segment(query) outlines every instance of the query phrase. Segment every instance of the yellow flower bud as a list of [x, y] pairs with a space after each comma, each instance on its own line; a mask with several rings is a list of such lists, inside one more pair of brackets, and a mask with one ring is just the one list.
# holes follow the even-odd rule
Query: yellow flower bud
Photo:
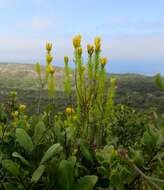
[[46, 60], [49, 65], [52, 61], [53, 59], [53, 58], [51, 54], [47, 54]]
[[100, 59], [100, 63], [103, 67], [104, 66], [107, 64], [107, 58], [103, 57], [101, 58]]
[[54, 69], [50, 64], [48, 67], [48, 73], [52, 74], [53, 75], [55, 71], [55, 67]]
[[87, 47], [88, 54], [91, 56], [93, 54], [94, 50], [94, 49], [93, 45], [88, 44]]
[[11, 91], [10, 94], [12, 97], [16, 97], [17, 96], [17, 92], [15, 91]]
[[101, 51], [101, 38], [97, 37], [96, 37], [94, 41], [95, 45], [95, 50], [96, 52]]
[[82, 49], [83, 48], [79, 47], [77, 48], [76, 49], [77, 53], [80, 57], [82, 54]]
[[52, 49], [52, 43], [46, 43], [46, 49], [49, 54]]
[[19, 108], [20, 112], [24, 112], [26, 108], [26, 105], [22, 104], [19, 106]]
[[17, 117], [18, 117], [18, 111], [13, 111], [11, 114], [14, 118]]
[[73, 45], [75, 49], [78, 47], [80, 47], [81, 43], [81, 37], [82, 39], [81, 35], [78, 35], [74, 37], [73, 40]]
[[64, 60], [65, 64], [67, 64], [69, 60], [68, 56], [64, 56]]
[[65, 111], [67, 114], [71, 114], [75, 113], [74, 109], [71, 107], [67, 107], [65, 110]]

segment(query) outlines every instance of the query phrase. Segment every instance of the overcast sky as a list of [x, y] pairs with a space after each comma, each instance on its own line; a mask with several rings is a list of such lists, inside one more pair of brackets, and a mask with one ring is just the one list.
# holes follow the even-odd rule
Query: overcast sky
[[149, 74], [153, 74], [159, 72], [164, 73], [164, 0], [77, 0], [6, 0], [0, 0], [0, 62], [27, 62], [34, 63], [37, 61], [43, 61], [45, 53], [44, 48], [45, 41], [51, 41], [55, 45], [53, 50], [55, 60], [54, 64], [58, 65], [62, 65], [63, 56], [68, 54], [71, 58], [73, 53], [71, 40], [73, 36], [80, 33], [83, 37], [83, 44], [85, 48], [86, 43], [92, 43], [95, 36], [101, 36], [103, 43], [103, 55], [107, 56], [109, 60], [108, 70], [112, 72], [135, 72]]

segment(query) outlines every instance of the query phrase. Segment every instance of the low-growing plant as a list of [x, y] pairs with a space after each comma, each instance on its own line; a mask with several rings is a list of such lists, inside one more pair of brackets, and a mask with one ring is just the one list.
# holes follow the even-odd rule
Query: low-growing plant
[[[85, 65], [83, 61], [83, 51], [81, 45], [81, 35], [73, 37], [74, 57], [75, 68], [73, 71], [69, 65], [69, 59], [66, 55], [64, 58], [64, 77], [63, 82], [64, 90], [68, 101], [64, 111], [56, 113], [55, 100], [55, 67], [52, 63], [53, 59], [51, 52], [53, 47], [51, 43], [46, 43], [46, 63], [44, 75], [40, 63], [36, 63], [36, 70], [38, 77], [39, 96], [36, 114], [31, 116], [26, 113], [26, 106], [15, 101], [18, 95], [11, 93], [10, 106], [11, 110], [7, 111], [3, 105], [0, 109], [0, 189], [9, 190], [36, 190], [40, 189], [51, 190], [90, 190], [94, 189], [101, 190], [127, 190], [132, 189], [136, 190], [141, 189], [147, 190], [156, 189], [164, 189], [164, 134], [163, 117], [159, 118], [155, 112], [152, 118], [149, 114], [137, 111], [132, 108], [122, 105], [115, 105], [114, 100], [117, 79], [107, 76], [105, 67], [108, 62], [106, 58], [101, 56], [101, 38], [95, 38], [94, 45], [88, 44], [87, 49], [88, 59]], [[47, 89], [49, 94], [50, 102], [45, 111], [41, 112], [40, 108], [43, 89]], [[72, 94], [76, 96], [76, 102], [73, 101]], [[75, 84], [74, 90], [73, 80]]]

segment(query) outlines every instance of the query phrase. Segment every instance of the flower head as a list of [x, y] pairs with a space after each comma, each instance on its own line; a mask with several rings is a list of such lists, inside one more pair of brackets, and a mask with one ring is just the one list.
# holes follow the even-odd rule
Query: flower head
[[53, 58], [51, 54], [47, 54], [46, 59], [47, 63], [50, 64], [52, 62]]
[[82, 48], [81, 47], [77, 47], [76, 50], [78, 55], [81, 56], [82, 54]]
[[17, 92], [15, 91], [11, 91], [10, 94], [12, 97], [16, 97], [17, 96]]
[[18, 113], [19, 115], [18, 111], [14, 111], [10, 114], [15, 118], [18, 117]]
[[96, 52], [101, 51], [101, 38], [100, 37], [96, 37], [94, 41], [95, 46], [95, 50]]
[[90, 56], [93, 54], [94, 50], [94, 49], [93, 45], [88, 44], [87, 47], [87, 51]]
[[48, 68], [48, 73], [52, 74], [53, 75], [55, 71], [55, 68], [53, 66], [49, 65]]
[[46, 49], [49, 54], [52, 49], [52, 43], [46, 43]]
[[64, 60], [65, 64], [68, 64], [69, 59], [68, 56], [64, 56]]
[[24, 112], [26, 108], [26, 105], [22, 104], [19, 106], [19, 108], [20, 112]]
[[100, 64], [104, 67], [107, 63], [107, 58], [106, 57], [102, 57], [101, 59], [100, 57]]
[[78, 35], [74, 37], [73, 40], [73, 45], [75, 49], [78, 47], [80, 47], [81, 43], [81, 37], [82, 39], [81, 35]]
[[71, 114], [75, 113], [74, 109], [71, 107], [67, 107], [65, 110], [65, 111], [67, 114]]

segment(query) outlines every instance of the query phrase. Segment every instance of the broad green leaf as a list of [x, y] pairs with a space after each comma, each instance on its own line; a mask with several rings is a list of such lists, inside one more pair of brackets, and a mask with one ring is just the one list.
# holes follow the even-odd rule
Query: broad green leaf
[[82, 154], [85, 158], [91, 162], [93, 162], [92, 154], [90, 153], [87, 145], [84, 141], [84, 140], [81, 139], [80, 142], [80, 149]]
[[43, 135], [46, 130], [45, 126], [43, 121], [39, 121], [35, 127], [34, 133], [33, 140], [35, 144], [38, 144], [41, 139]]
[[71, 161], [66, 160], [62, 160], [60, 163], [58, 170], [58, 182], [61, 190], [71, 190], [71, 187], [74, 181], [73, 170], [74, 172], [74, 166]]
[[59, 143], [55, 143], [57, 144], [52, 145], [46, 152], [43, 157], [41, 161], [41, 164], [49, 160], [54, 156], [60, 152], [62, 151], [62, 147]]
[[93, 190], [94, 187], [98, 179], [98, 177], [93, 175], [89, 175], [91, 176], [85, 176], [79, 179], [76, 184], [75, 183], [71, 189], [72, 190]]
[[21, 146], [28, 152], [31, 152], [33, 149], [33, 143], [31, 138], [24, 129], [18, 128], [16, 130], [16, 139], [17, 141], [20, 145]]
[[12, 155], [12, 156], [20, 159], [23, 164], [25, 164], [25, 165], [30, 167], [30, 163], [22, 156], [17, 152], [13, 152]]
[[31, 182], [32, 182], [36, 183], [41, 177], [43, 174], [45, 170], [45, 166], [44, 165], [40, 165], [34, 172], [32, 176]]
[[19, 165], [11, 160], [2, 160], [2, 167], [8, 171], [10, 173], [15, 176], [17, 176], [19, 173]]

